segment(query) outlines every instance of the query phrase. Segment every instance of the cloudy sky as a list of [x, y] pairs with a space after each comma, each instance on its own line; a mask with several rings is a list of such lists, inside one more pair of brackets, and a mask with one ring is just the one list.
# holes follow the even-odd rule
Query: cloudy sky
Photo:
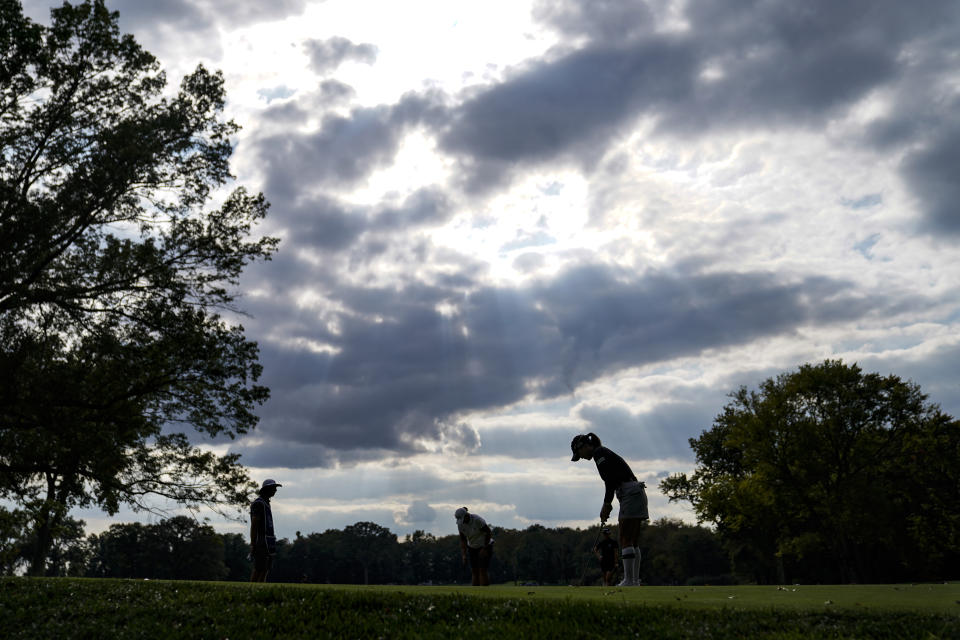
[[[694, 467], [687, 440], [709, 427], [732, 390], [828, 357], [914, 380], [949, 413], [960, 416], [960, 4], [952, 0], [806, 0], [802, 3], [749, 0], [366, 1], [362, 0], [109, 0], [123, 28], [156, 55], [174, 81], [201, 62], [226, 74], [230, 116], [243, 126], [232, 165], [240, 183], [264, 193], [273, 206], [263, 231], [284, 239], [276, 259], [249, 270], [242, 282], [243, 325], [260, 346], [270, 398], [255, 434], [215, 448], [239, 452], [257, 480], [272, 476], [285, 485], [274, 501], [279, 536], [319, 531], [369, 519], [401, 535], [419, 528], [440, 535], [454, 532], [453, 509], [464, 504], [499, 526], [586, 526], [596, 521], [604, 489], [591, 463], [569, 463], [569, 440], [578, 432], [594, 431], [647, 482], [652, 516], [692, 517], [656, 490], [660, 477]], [[50, 0], [26, 0], [27, 14], [44, 22]], [[82, 513], [92, 531], [111, 522], [95, 512]], [[242, 525], [215, 519], [218, 530], [243, 531]]]

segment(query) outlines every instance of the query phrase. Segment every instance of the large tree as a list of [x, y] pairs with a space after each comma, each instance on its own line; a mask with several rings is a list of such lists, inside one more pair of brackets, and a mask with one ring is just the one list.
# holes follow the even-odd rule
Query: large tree
[[930, 559], [957, 561], [960, 481], [956, 463], [960, 444], [960, 425], [928, 401], [917, 385], [893, 375], [866, 374], [857, 366], [829, 360], [763, 381], [758, 391], [739, 388], [708, 430], [690, 441], [698, 466], [692, 475], [675, 474], [660, 484], [671, 500], [690, 501], [700, 521], [714, 524], [727, 542], [740, 569], [749, 568], [759, 582], [795, 578], [830, 581], [885, 580], [928, 577], [940, 570], [950, 571], [949, 564], [936, 569]]
[[72, 506], [94, 504], [113, 514], [125, 503], [135, 509], [154, 508], [146, 496], [157, 494], [171, 504], [229, 509], [244, 504], [251, 482], [235, 455], [218, 456], [195, 445], [185, 433], [209, 437], [244, 434], [258, 422], [254, 409], [268, 398], [268, 389], [255, 383], [260, 375], [257, 346], [220, 314], [234, 311], [235, 287], [245, 265], [273, 254], [277, 240], [253, 236], [253, 227], [268, 209], [262, 194], [251, 195], [241, 187], [226, 193], [235, 124], [222, 118], [225, 98], [222, 76], [199, 66], [172, 93], [155, 58], [117, 28], [117, 17], [98, 0], [52, 9], [50, 27], [31, 23], [16, 0], [0, 0], [0, 445], [0, 495], [17, 500], [32, 514], [38, 542], [31, 571], [41, 574], [52, 536]]

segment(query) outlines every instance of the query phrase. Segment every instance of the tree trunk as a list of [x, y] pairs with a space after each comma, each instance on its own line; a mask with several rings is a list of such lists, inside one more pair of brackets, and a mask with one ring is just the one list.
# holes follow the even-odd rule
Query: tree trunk
[[35, 543], [32, 550], [28, 575], [33, 576], [44, 576], [45, 572], [45, 561], [51, 545], [51, 528], [49, 508], [44, 506], [41, 512], [37, 514], [35, 520], [36, 524], [35, 533]]
[[59, 526], [66, 509], [58, 503], [56, 492], [56, 476], [48, 472], [47, 477], [47, 495], [45, 500], [38, 506], [34, 516], [35, 528], [35, 543], [32, 550], [28, 572], [29, 576], [44, 576], [46, 572], [46, 560], [52, 546], [54, 529]]
[[846, 584], [858, 583], [858, 572], [850, 550], [850, 543], [846, 537], [839, 533], [838, 556], [838, 562], [840, 573], [841, 583]]

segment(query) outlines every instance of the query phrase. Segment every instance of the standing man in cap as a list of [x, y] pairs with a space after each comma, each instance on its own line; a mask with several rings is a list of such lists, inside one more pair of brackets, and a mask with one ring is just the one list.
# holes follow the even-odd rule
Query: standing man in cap
[[270, 499], [276, 494], [277, 488], [283, 486], [272, 479], [266, 479], [259, 491], [259, 496], [251, 505], [251, 556], [254, 566], [250, 582], [265, 582], [268, 573], [272, 565], [273, 558], [276, 554], [276, 539], [270, 503]]
[[457, 523], [460, 540], [462, 562], [466, 563], [468, 554], [470, 562], [473, 586], [489, 586], [488, 567], [492, 556], [493, 544], [492, 531], [484, 519], [474, 514], [470, 514], [465, 506], [455, 510], [455, 518]]
[[604, 587], [613, 585], [614, 570], [617, 565], [617, 555], [618, 545], [616, 541], [611, 538], [609, 527], [603, 527], [602, 531], [603, 537], [597, 543], [594, 550], [600, 561]]
[[612, 511], [612, 497], [616, 495], [620, 505], [618, 517], [622, 561], [624, 569], [624, 579], [618, 586], [639, 586], [640, 551], [637, 544], [642, 527], [649, 517], [644, 483], [638, 481], [627, 463], [617, 454], [603, 446], [598, 436], [592, 433], [576, 435], [571, 441], [572, 461], [583, 459], [593, 459], [600, 475], [605, 484], [605, 492], [600, 514], [601, 523], [605, 523]]

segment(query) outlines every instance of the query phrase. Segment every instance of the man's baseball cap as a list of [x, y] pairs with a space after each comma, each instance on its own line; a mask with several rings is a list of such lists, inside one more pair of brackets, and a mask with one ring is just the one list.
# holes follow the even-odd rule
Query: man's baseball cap
[[462, 507], [455, 510], [455, 518], [458, 522], [464, 519], [468, 512], [467, 508]]
[[282, 485], [278, 483], [273, 479], [266, 479], [262, 484], [261, 489], [264, 489], [271, 486], [282, 487]]

